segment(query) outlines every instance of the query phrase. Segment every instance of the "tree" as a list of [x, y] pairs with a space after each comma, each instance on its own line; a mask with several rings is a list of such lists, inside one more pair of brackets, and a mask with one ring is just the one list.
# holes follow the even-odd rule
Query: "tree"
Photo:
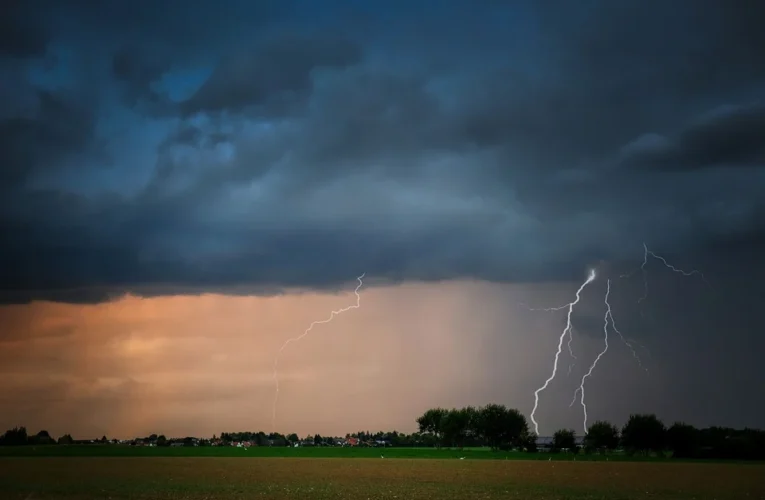
[[54, 444], [55, 441], [46, 430], [41, 430], [35, 435], [28, 438], [29, 442], [39, 445], [50, 444]]
[[103, 435], [100, 441], [101, 443], [105, 443], [107, 442], [107, 438], [104, 434], [104, 437]]
[[459, 409], [453, 409], [445, 413], [440, 421], [443, 443], [444, 446], [454, 446], [462, 448], [466, 439], [472, 430], [472, 426], [475, 420], [476, 410], [470, 407]]
[[622, 430], [622, 444], [627, 451], [631, 454], [638, 452], [646, 453], [651, 451], [659, 453], [665, 448], [666, 436], [666, 429], [663, 423], [653, 414], [632, 414]]
[[284, 447], [289, 445], [286, 438], [281, 434], [277, 433], [273, 433], [269, 435], [269, 440], [271, 440], [274, 446]]
[[299, 441], [299, 437], [294, 433], [292, 433], [288, 435], [286, 439], [292, 444], [296, 443]]
[[575, 431], [571, 429], [560, 429], [554, 433], [553, 438], [553, 451], [566, 450], [571, 450], [573, 451], [576, 447], [576, 438]]
[[606, 421], [595, 421], [589, 428], [584, 438], [584, 443], [585, 449], [589, 451], [593, 450], [597, 450], [601, 453], [616, 449], [619, 444], [619, 432], [616, 426]]
[[700, 444], [700, 433], [695, 427], [681, 422], [676, 422], [666, 431], [666, 442], [667, 446], [672, 452], [673, 458], [692, 458], [698, 455]]
[[538, 437], [536, 433], [530, 432], [526, 432], [520, 437], [519, 446], [523, 450], [530, 453], [535, 453], [538, 451], [537, 442]]
[[419, 431], [423, 433], [428, 433], [434, 436], [436, 439], [437, 446], [440, 446], [442, 434], [442, 420], [448, 412], [442, 408], [436, 408], [428, 410], [416, 420], [419, 427]]
[[27, 433], [25, 426], [21, 426], [6, 431], [2, 437], [0, 437], [0, 445], [11, 446], [15, 446], [24, 445], [28, 444], [29, 439]]
[[520, 446], [522, 441], [522, 437], [528, 433], [528, 425], [525, 417], [517, 409], [508, 409], [504, 405], [494, 404], [489, 404], [477, 410], [476, 419], [476, 427], [486, 442], [493, 450], [502, 449], [508, 449], [513, 446]]
[[58, 438], [58, 444], [65, 444], [63, 445], [73, 444], [74, 440], [70, 434], [66, 434]]
[[156, 440], [157, 446], [162, 447], [169, 446], [169, 443], [165, 435], [159, 435]]
[[323, 442], [322, 436], [321, 436], [318, 434], [316, 434], [313, 439], [314, 445], [317, 446], [321, 446]]

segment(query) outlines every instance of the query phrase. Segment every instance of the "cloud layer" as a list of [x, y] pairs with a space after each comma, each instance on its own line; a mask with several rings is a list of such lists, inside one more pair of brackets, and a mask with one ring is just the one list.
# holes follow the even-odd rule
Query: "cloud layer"
[[597, 0], [581, 11], [561, 1], [543, 9], [531, 2], [508, 6], [450, 1], [435, 10], [399, 2], [354, 6], [341, 0], [319, 8], [298, 1], [185, 5], [171, 0], [157, 1], [139, 17], [120, 0], [97, 6], [75, 1], [63, 4], [42, 1], [17, 3], [0, 40], [2, 73], [0, 250], [3, 299], [10, 302], [41, 298], [96, 302], [121, 291], [220, 289], [237, 286], [267, 294], [284, 287], [335, 288], [363, 270], [380, 282], [472, 277], [500, 282], [579, 278], [590, 264], [639, 258], [643, 240], [663, 252], [712, 255], [724, 247], [763, 244], [763, 92], [765, 80], [765, 40], [756, 22], [760, 7], [751, 2], [737, 9], [723, 2], [628, 3], [618, 8]]

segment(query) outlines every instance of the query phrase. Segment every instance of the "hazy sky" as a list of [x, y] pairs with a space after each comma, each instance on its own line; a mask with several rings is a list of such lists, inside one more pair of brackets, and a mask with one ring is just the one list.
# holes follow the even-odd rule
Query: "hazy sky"
[[[621, 425], [631, 412], [655, 412], [669, 423], [678, 419], [698, 425], [765, 426], [762, 304], [765, 294], [765, 37], [762, 2], [626, 1], [540, 2], [265, 1], [187, 2], [160, 0], [148, 3], [32, 0], [16, 3], [0, 20], [0, 423], [80, 436], [202, 435], [227, 430], [271, 430], [273, 359], [281, 344], [333, 310], [354, 304], [355, 277], [366, 272], [360, 304], [287, 349], [281, 359], [277, 432], [341, 434], [358, 430], [415, 430], [414, 419], [428, 407], [500, 402], [531, 414], [534, 390], [549, 376], [566, 312], [529, 311], [526, 307], [553, 307], [569, 302], [591, 267], [599, 276], [585, 291], [574, 316], [573, 361], [564, 345], [558, 377], [542, 395], [536, 416], [544, 435], [564, 425], [581, 431], [582, 408], [567, 408], [579, 380], [603, 345], [604, 292], [610, 277], [615, 320], [626, 337], [634, 340], [644, 371], [611, 329], [610, 349], [587, 383], [590, 419], [607, 418]], [[650, 257], [643, 273], [620, 278], [643, 263], [643, 242], [677, 268], [702, 270], [706, 279], [674, 272]]]

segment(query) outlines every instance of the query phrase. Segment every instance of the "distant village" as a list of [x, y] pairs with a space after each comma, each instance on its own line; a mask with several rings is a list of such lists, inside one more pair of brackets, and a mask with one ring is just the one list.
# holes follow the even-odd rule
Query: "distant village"
[[[152, 447], [197, 447], [202, 446], [248, 448], [261, 446], [294, 447], [372, 447], [379, 448], [397, 446], [432, 446], [427, 436], [418, 434], [380, 433], [373, 435], [366, 433], [352, 434], [345, 437], [322, 437], [318, 435], [310, 436], [300, 439], [294, 434], [287, 436], [276, 434], [267, 435], [263, 433], [223, 433], [220, 437], [216, 436], [209, 438], [186, 437], [182, 438], [167, 438], [162, 435], [153, 434], [149, 436], [123, 440], [113, 439], [72, 440], [71, 444], [115, 444], [131, 446]], [[550, 451], [553, 446], [553, 437], [543, 437], [537, 437], [538, 451]], [[577, 445], [581, 445], [582, 438], [577, 436]]]
[[222, 446], [244, 448], [260, 446], [303, 447], [386, 447], [393, 446], [389, 440], [381, 439], [363, 439], [356, 436], [349, 436], [344, 438], [334, 437], [309, 436], [302, 439], [289, 439], [283, 436], [256, 436], [245, 439], [232, 439], [228, 437], [199, 438], [195, 437], [173, 438], [167, 438], [163, 436], [152, 435], [148, 437], [121, 440], [113, 439], [72, 440], [71, 444], [119, 444], [123, 445], [152, 447], [163, 446], [175, 447]]

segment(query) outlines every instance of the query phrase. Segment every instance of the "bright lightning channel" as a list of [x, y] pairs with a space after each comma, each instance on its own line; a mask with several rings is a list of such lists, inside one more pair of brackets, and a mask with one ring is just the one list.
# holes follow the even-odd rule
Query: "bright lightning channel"
[[611, 307], [608, 299], [611, 291], [611, 280], [607, 279], [607, 289], [604, 300], [606, 307], [606, 311], [604, 315], [604, 324], [603, 328], [604, 334], [604, 349], [598, 355], [590, 367], [587, 373], [583, 375], [580, 385], [576, 390], [573, 398], [569, 407], [573, 406], [576, 401], [577, 395], [580, 395], [580, 403], [583, 408], [584, 416], [584, 432], [587, 433], [587, 421], [588, 417], [584, 389], [586, 380], [591, 376], [600, 359], [605, 355], [609, 348], [608, 337], [608, 325], [610, 319], [613, 330], [617, 331], [611, 311]]
[[[564, 309], [569, 308], [570, 304], [566, 304], [561, 306], [556, 307], [544, 308], [532, 308], [527, 305], [523, 303], [519, 304], [530, 311], [543, 311], [548, 312], [559, 311]], [[570, 327], [567, 332], [568, 336], [567, 346], [569, 353], [570, 357], [575, 360], [578, 359], [575, 355], [572, 348], [573, 334], [574, 328]], [[576, 363], [570, 363], [568, 369], [568, 375], [570, 375], [575, 364]]]
[[[612, 330], [618, 334], [622, 342], [629, 348], [638, 364], [642, 368], [648, 373], [648, 369], [644, 367], [640, 358], [630, 340], [626, 339], [616, 325], [613, 316], [609, 299], [611, 284], [610, 278], [607, 282], [607, 289], [604, 300], [606, 307], [606, 311], [604, 317], [604, 347], [603, 351], [599, 353], [587, 373], [582, 377], [580, 385], [576, 390], [569, 407], [574, 406], [578, 394], [580, 397], [580, 403], [583, 409], [583, 426], [585, 434], [587, 433], [587, 423], [588, 417], [584, 391], [585, 381], [591, 376], [593, 371], [602, 357], [607, 351], [609, 347], [608, 340], [608, 325], [610, 320]], [[648, 286], [646, 268], [649, 256], [661, 261], [665, 266], [674, 272], [687, 276], [699, 275], [711, 289], [711, 284], [707, 281], [703, 273], [697, 270], [685, 271], [676, 267], [671, 264], [663, 257], [648, 249], [647, 245], [644, 242], [644, 259], [640, 267], [631, 273], [625, 275], [621, 275], [620, 278], [627, 278], [631, 276], [639, 269], [642, 273], [644, 284], [644, 295], [638, 301], [639, 303], [646, 299], [648, 295]]]
[[359, 291], [363, 284], [362, 280], [366, 274], [364, 273], [356, 278], [359, 282], [354, 291], [356, 298], [356, 304], [337, 310], [331, 311], [330, 315], [327, 319], [313, 322], [310, 325], [302, 334], [296, 337], [288, 339], [281, 347], [274, 358], [273, 367], [273, 377], [275, 384], [275, 392], [273, 404], [272, 419], [272, 432], [275, 432], [275, 427], [277, 407], [279, 392], [278, 366], [279, 356], [290, 343], [297, 342], [301, 340], [309, 334], [316, 325], [325, 324], [330, 322], [338, 315], [353, 309], [358, 309], [360, 306], [360, 301], [361, 297]]
[[557, 373], [559, 358], [563, 348], [564, 339], [568, 333], [570, 336], [571, 325], [571, 318], [573, 311], [575, 305], [579, 303], [581, 293], [585, 287], [595, 280], [596, 276], [595, 270], [591, 270], [585, 282], [579, 288], [576, 293], [575, 300], [567, 305], [556, 308], [545, 309], [548, 310], [559, 310], [565, 307], [568, 307], [567, 320], [567, 324], [559, 338], [558, 348], [555, 355], [552, 372], [550, 376], [541, 387], [534, 392], [535, 401], [533, 409], [530, 415], [531, 420], [534, 425], [536, 434], [539, 435], [539, 426], [534, 416], [538, 407], [539, 399], [539, 393], [546, 389], [551, 381], [554, 379]]

